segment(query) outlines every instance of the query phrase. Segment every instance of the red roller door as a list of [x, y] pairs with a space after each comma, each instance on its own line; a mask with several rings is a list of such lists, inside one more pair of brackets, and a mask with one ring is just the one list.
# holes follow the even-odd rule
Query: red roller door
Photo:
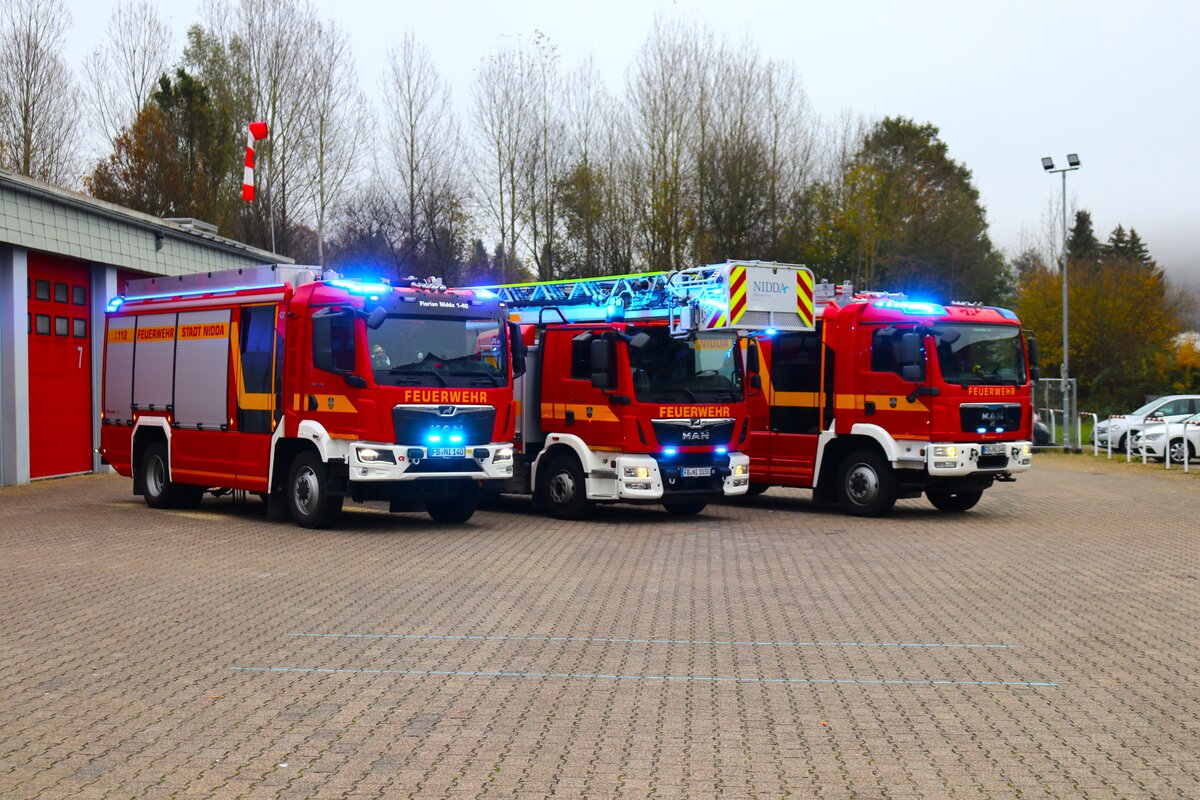
[[90, 287], [88, 266], [83, 263], [46, 254], [30, 252], [28, 260], [30, 459], [30, 476], [36, 478], [92, 471], [92, 403]]

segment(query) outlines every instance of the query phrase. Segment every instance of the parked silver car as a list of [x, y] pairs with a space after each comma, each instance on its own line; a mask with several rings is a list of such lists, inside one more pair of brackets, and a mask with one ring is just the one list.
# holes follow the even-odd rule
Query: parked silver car
[[1161, 461], [1169, 455], [1172, 464], [1182, 464], [1185, 457], [1190, 461], [1200, 452], [1200, 413], [1176, 422], [1157, 422], [1146, 425], [1140, 433], [1133, 435], [1132, 444], [1134, 451], [1140, 455], [1143, 449], [1148, 457]]
[[1093, 439], [1102, 448], [1106, 448], [1111, 438], [1113, 450], [1123, 451], [1132, 443], [1131, 434], [1138, 434], [1149, 424], [1166, 420], [1177, 422], [1200, 412], [1200, 395], [1171, 395], [1156, 399], [1129, 413], [1113, 419], [1100, 421], [1093, 430]]

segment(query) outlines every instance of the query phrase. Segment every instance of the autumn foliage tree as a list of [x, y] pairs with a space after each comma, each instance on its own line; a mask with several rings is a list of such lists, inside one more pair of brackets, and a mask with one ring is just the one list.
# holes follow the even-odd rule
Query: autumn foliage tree
[[[1127, 410], [1141, 404], [1148, 395], [1165, 394], [1177, 360], [1174, 340], [1181, 329], [1182, 298], [1170, 289], [1162, 271], [1144, 252], [1119, 254], [1098, 245], [1085, 250], [1093, 255], [1069, 264], [1070, 357], [1071, 373], [1078, 379], [1080, 401], [1098, 412]], [[1056, 375], [1062, 360], [1062, 287], [1060, 270], [1042, 267], [1027, 270], [1014, 305], [1025, 329], [1037, 334], [1044, 375]], [[1092, 240], [1090, 215], [1078, 217], [1072, 239], [1076, 242]]]

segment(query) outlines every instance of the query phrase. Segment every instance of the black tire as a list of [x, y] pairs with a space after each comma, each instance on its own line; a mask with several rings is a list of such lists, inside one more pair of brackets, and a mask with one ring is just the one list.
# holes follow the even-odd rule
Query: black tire
[[330, 495], [330, 478], [328, 469], [315, 452], [306, 451], [299, 454], [293, 459], [288, 475], [288, 482], [284, 489], [289, 513], [296, 524], [306, 528], [327, 528], [335, 522], [341, 512], [344, 498]]
[[839, 502], [844, 512], [854, 516], [875, 517], [884, 515], [893, 508], [897, 498], [896, 479], [892, 467], [877, 451], [863, 448], [852, 452], [840, 462], [837, 472], [837, 483], [835, 489]]
[[593, 504], [587, 499], [585, 478], [582, 467], [574, 454], [565, 454], [554, 458], [539, 476], [539, 496], [545, 510], [553, 517], [566, 520], [578, 520], [587, 517], [593, 509]]
[[926, 497], [934, 507], [944, 512], [964, 512], [974, 507], [982, 497], [983, 490], [959, 491], [940, 489], [926, 489]]
[[757, 496], [766, 492], [771, 486], [767, 484], [755, 483], [750, 483], [746, 495], [749, 496]]
[[144, 498], [148, 506], [159, 509], [180, 508], [193, 508], [200, 504], [205, 492], [205, 487], [177, 483], [169, 480], [169, 460], [167, 444], [161, 441], [150, 443], [143, 456], [140, 475], [142, 482]]
[[1122, 435], [1117, 444], [1115, 451], [1119, 452], [1123, 454], [1126, 452], [1128, 447], [1132, 444], [1127, 435]]
[[169, 478], [167, 446], [165, 442], [153, 442], [146, 449], [143, 455], [140, 474], [145, 502], [152, 508], [164, 509], [173, 507], [174, 495]]
[[707, 503], [703, 502], [675, 502], [671, 503], [664, 503], [663, 506], [669, 514], [676, 516], [693, 516], [702, 512], [706, 507]]
[[477, 509], [479, 498], [478, 486], [472, 482], [469, 489], [465, 489], [460, 494], [450, 497], [427, 498], [424, 502], [426, 511], [433, 520], [440, 523], [459, 524], [467, 522], [473, 515]]

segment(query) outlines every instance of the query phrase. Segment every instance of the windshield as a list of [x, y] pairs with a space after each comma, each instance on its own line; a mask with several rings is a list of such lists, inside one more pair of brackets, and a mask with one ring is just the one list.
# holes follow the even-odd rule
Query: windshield
[[650, 335], [650, 342], [642, 348], [628, 347], [635, 393], [638, 401], [695, 401], [707, 399], [738, 400], [742, 395], [741, 367], [737, 352], [738, 342], [736, 334], [703, 332], [692, 339], [672, 339], [666, 326], [629, 328], [630, 337], [642, 333]]
[[940, 325], [938, 329], [952, 329], [960, 335], [951, 342], [948, 336], [938, 336], [937, 341], [937, 354], [942, 377], [946, 383], [965, 385], [1023, 385], [1026, 381], [1026, 369], [1019, 329], [1015, 326], [997, 325], [956, 325]]
[[379, 328], [367, 330], [371, 366], [377, 384], [404, 386], [499, 386], [505, 383], [507, 358], [500, 320], [493, 318], [442, 318], [389, 316]]

